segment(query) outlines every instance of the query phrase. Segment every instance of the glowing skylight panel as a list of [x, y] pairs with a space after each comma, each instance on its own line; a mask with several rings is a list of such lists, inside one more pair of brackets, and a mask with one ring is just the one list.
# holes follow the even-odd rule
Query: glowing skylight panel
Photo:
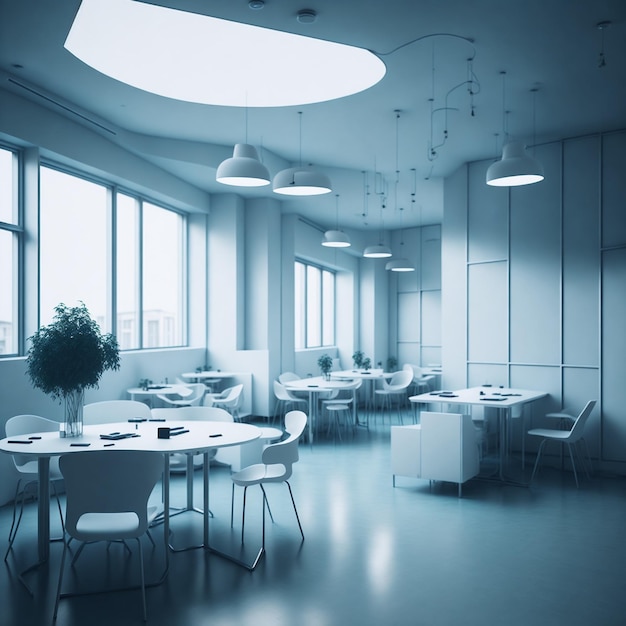
[[365, 49], [129, 0], [83, 0], [65, 43], [65, 48], [82, 61], [105, 75], [142, 90], [170, 98], [197, 103], [228, 106], [269, 107], [299, 105], [335, 99], [363, 91], [381, 80], [386, 71], [384, 63], [374, 54]]

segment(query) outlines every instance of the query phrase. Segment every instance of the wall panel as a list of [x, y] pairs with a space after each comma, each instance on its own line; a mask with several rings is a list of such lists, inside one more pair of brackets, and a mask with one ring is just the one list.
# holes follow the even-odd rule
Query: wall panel
[[602, 440], [605, 459], [612, 460], [626, 460], [626, 412], [624, 399], [626, 344], [626, 248], [606, 251], [603, 256], [602, 309], [602, 402], [603, 424]]
[[505, 259], [508, 255], [508, 189], [500, 187], [492, 187], [485, 184], [486, 170], [492, 161], [483, 161], [470, 164], [469, 169], [468, 251], [468, 259], [469, 263]]
[[536, 151], [544, 167], [546, 179], [540, 183], [511, 189], [510, 276], [510, 357], [512, 362], [548, 364], [559, 363], [561, 358], [561, 297], [560, 293], [561, 277], [561, 200], [560, 143]]
[[598, 245], [599, 241], [599, 158], [600, 142], [598, 137], [589, 137], [564, 142], [563, 213], [563, 360], [564, 364], [597, 366], [599, 362], [599, 309], [598, 305], [600, 280]]
[[602, 207], [603, 211], [602, 222], [602, 247], [612, 247], [620, 245], [626, 245], [626, 220], [624, 216], [624, 208], [626, 204], [626, 176], [624, 176], [624, 155], [626, 151], [626, 131], [603, 136], [602, 166]]
[[508, 311], [507, 266], [506, 262], [495, 262], [470, 265], [468, 269], [468, 360], [472, 362], [480, 361], [504, 363], [508, 362]]

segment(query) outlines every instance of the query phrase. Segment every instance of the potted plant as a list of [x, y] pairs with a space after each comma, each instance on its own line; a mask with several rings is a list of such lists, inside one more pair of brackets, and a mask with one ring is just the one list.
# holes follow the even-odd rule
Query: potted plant
[[360, 350], [356, 350], [352, 356], [353, 364], [355, 369], [360, 369], [362, 366], [363, 361], [364, 357], [364, 353]]
[[115, 370], [119, 369], [119, 344], [112, 334], [102, 334], [98, 325], [90, 316], [85, 304], [81, 302], [79, 306], [69, 307], [62, 303], [55, 307], [55, 315], [52, 323], [39, 329], [30, 339], [31, 343], [27, 356], [27, 372], [34, 386], [55, 399], [65, 401], [64, 434], [68, 437], [80, 436], [82, 432], [82, 411], [85, 388], [96, 388], [104, 371], [108, 369]]
[[320, 369], [324, 377], [327, 379], [330, 377], [330, 372], [332, 369], [332, 358], [328, 354], [324, 354], [319, 357], [317, 362]]
[[371, 368], [371, 359], [368, 357], [367, 357], [363, 359], [362, 363], [362, 367], [365, 371], [369, 371]]
[[394, 372], [396, 371], [398, 362], [396, 358], [392, 356], [388, 357], [386, 364], [388, 373], [389, 372]]

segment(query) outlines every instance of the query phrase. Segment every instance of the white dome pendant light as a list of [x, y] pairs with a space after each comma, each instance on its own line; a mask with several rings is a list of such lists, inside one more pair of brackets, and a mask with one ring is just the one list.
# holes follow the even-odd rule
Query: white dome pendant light
[[339, 229], [339, 221], [338, 217], [339, 211], [338, 206], [339, 198], [339, 194], [336, 194], [336, 230], [327, 230], [324, 235], [324, 238], [321, 245], [327, 247], [341, 248], [350, 247], [350, 240], [346, 233], [345, 233]]
[[[486, 172], [486, 185], [502, 187], [522, 186], [539, 182], [544, 179], [543, 167], [540, 163], [526, 152], [525, 147], [520, 141], [509, 141], [503, 145], [502, 159], [492, 163]], [[507, 137], [506, 128], [505, 90], [504, 85], [506, 72], [501, 72], [503, 79], [503, 135]], [[535, 132], [535, 109], [533, 96], [533, 136]], [[533, 94], [537, 91], [533, 89]]]
[[278, 172], [273, 179], [273, 191], [279, 194], [295, 196], [309, 196], [326, 194], [332, 191], [330, 179], [325, 175], [317, 170], [309, 166], [306, 167], [302, 166], [302, 112], [299, 110], [299, 133], [300, 165], [296, 167], [287, 168]]
[[246, 106], [245, 113], [245, 125], [246, 143], [238, 143], [234, 146], [233, 157], [224, 160], [218, 167], [216, 173], [216, 181], [227, 185], [245, 187], [256, 187], [269, 185], [271, 181], [269, 171], [260, 161], [255, 147], [247, 143], [248, 127], [248, 110]]

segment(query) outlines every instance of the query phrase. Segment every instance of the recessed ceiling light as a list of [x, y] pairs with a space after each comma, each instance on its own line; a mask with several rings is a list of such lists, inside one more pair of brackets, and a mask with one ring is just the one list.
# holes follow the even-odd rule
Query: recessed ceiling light
[[65, 43], [66, 49], [91, 67], [121, 82], [158, 95], [185, 101], [216, 105], [258, 107], [291, 106], [331, 100], [363, 91], [381, 80], [387, 70], [382, 60], [368, 50], [342, 44], [130, 0], [83, 0]]

